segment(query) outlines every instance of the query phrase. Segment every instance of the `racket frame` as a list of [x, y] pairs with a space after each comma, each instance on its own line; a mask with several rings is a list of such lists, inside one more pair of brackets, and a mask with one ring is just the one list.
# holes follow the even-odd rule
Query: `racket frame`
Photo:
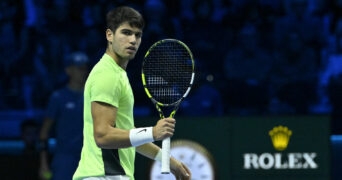
[[[152, 102], [157, 110], [161, 119], [165, 118], [164, 114], [161, 108], [162, 107], [169, 107], [173, 106], [174, 107], [169, 116], [169, 117], [173, 118], [175, 115], [180, 105], [180, 104], [183, 100], [189, 93], [193, 84], [195, 77], [195, 64], [192, 52], [191, 51], [187, 45], [181, 41], [176, 39], [165, 39], [158, 41], [151, 46], [145, 54], [142, 69], [142, 75], [141, 73], [142, 79], [143, 87], [148, 97]], [[150, 50], [162, 43], [166, 42], [167, 41], [171, 41], [176, 42], [182, 45], [187, 51], [188, 52], [191, 59], [192, 65], [192, 70], [191, 79], [189, 83], [189, 85], [187, 89], [181, 98], [175, 102], [167, 104], [163, 103], [160, 102], [153, 98], [153, 97], [148, 89], [146, 85], [146, 81], [144, 71], [144, 65], [146, 57], [150, 54]], [[162, 142], [162, 150], [161, 173], [164, 174], [169, 174], [170, 172], [170, 155], [171, 157], [170, 150], [171, 138], [169, 137], [165, 138]]]

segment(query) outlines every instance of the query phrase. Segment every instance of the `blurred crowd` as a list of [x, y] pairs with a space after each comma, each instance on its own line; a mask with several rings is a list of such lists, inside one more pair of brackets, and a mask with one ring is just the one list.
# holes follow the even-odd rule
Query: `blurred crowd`
[[147, 98], [141, 86], [140, 72], [142, 59], [147, 49], [154, 42], [163, 38], [174, 38], [182, 40], [189, 46], [195, 56], [197, 72], [196, 81], [188, 99], [183, 103], [180, 112], [184, 115], [201, 116], [205, 115], [218, 116], [229, 114], [276, 114], [289, 113], [300, 114], [331, 113], [337, 117], [342, 111], [341, 91], [342, 83], [342, 0], [163, 0], [13, 0], [0, 0], [0, 110], [23, 109], [44, 109], [52, 92], [66, 83], [66, 77], [63, 67], [63, 58], [73, 51], [84, 51], [89, 57], [91, 66], [96, 63], [105, 50], [105, 14], [107, 10], [120, 5], [127, 5], [136, 8], [143, 14], [146, 21], [142, 44], [136, 58], [130, 63], [128, 70], [135, 96], [136, 107], [147, 107], [151, 104]]

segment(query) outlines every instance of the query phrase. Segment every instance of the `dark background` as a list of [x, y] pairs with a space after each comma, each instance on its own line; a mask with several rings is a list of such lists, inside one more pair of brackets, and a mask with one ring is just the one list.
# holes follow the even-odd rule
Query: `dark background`
[[[104, 53], [106, 47], [105, 34], [105, 14], [109, 9], [121, 5], [128, 5], [137, 9], [143, 14], [146, 21], [141, 47], [136, 57], [129, 65], [127, 69], [135, 95], [135, 113], [137, 118], [154, 117], [156, 112], [141, 88], [140, 68], [144, 53], [153, 42], [163, 38], [176, 38], [186, 43], [193, 52], [196, 62], [196, 79], [194, 87], [175, 117], [193, 117], [185, 119], [189, 121], [196, 117], [218, 118], [224, 121], [225, 117], [240, 117], [303, 116], [325, 116], [330, 135], [342, 135], [342, 63], [341, 49], [342, 25], [342, 0], [192, 0], [188, 1], [172, 0], [146, 0], [140, 1], [110, 0], [0, 0], [0, 136], [3, 160], [9, 157], [18, 158], [15, 154], [21, 151], [22, 146], [6, 142], [21, 142], [23, 136], [20, 128], [22, 123], [28, 120], [34, 120], [39, 130], [49, 96], [55, 90], [63, 86], [66, 82], [63, 66], [65, 56], [74, 51], [84, 51], [89, 57], [93, 66]], [[224, 140], [227, 136], [221, 136], [217, 141]], [[192, 131], [192, 127], [180, 127]], [[219, 127], [224, 124], [213, 124]], [[226, 128], [227, 133], [231, 129]], [[1, 169], [7, 170], [7, 166]]]

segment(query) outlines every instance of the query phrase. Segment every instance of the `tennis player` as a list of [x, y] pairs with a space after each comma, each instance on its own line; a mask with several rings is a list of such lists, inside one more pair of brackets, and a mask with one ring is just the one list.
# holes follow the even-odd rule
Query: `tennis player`
[[[141, 14], [132, 8], [123, 6], [109, 11], [106, 18], [107, 24], [106, 36], [107, 42], [107, 47], [106, 51], [100, 60], [92, 69], [86, 82], [84, 94], [84, 125], [83, 134], [84, 138], [81, 156], [78, 167], [73, 177], [74, 180], [134, 180], [134, 164], [136, 151], [141, 154], [151, 159], [161, 161], [161, 149], [152, 142], [162, 140], [173, 135], [175, 127], [175, 119], [171, 118], [160, 119], [153, 127], [134, 128], [133, 110], [134, 100], [132, 91], [126, 71], [129, 61], [135, 57], [141, 42], [143, 28], [145, 23]], [[171, 170], [176, 179], [186, 180], [191, 178], [191, 174], [188, 168], [182, 163], [170, 156]]]

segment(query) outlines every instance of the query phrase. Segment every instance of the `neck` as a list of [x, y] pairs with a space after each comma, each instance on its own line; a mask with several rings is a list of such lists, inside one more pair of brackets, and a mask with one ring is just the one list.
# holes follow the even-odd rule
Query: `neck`
[[129, 60], [127, 59], [125, 59], [121, 57], [112, 51], [108, 48], [106, 50], [106, 54], [107, 54], [112, 57], [112, 58], [122, 69], [126, 70], [126, 68], [128, 64]]

